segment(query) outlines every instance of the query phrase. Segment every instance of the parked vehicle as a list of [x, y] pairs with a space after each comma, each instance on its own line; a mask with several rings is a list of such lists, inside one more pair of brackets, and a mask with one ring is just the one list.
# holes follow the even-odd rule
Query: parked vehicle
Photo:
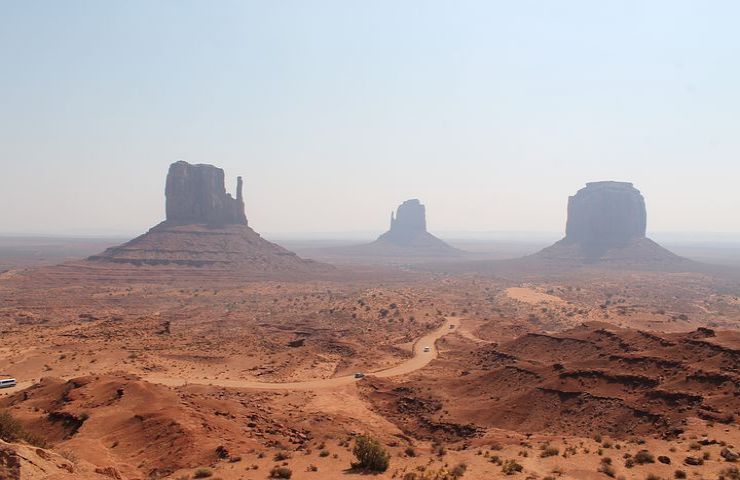
[[9, 388], [14, 387], [18, 384], [17, 383], [16, 379], [12, 378], [0, 378], [0, 388]]
[[358, 372], [354, 374], [354, 377], [358, 379], [364, 378], [364, 373]]
[[424, 347], [423, 351], [426, 352], [430, 352], [430, 347], [426, 346], [428, 347]]

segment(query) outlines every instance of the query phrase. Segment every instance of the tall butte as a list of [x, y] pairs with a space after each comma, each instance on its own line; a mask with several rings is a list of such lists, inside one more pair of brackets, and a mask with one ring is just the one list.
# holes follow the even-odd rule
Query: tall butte
[[242, 177], [237, 178], [236, 199], [226, 192], [223, 169], [211, 165], [203, 164], [192, 165], [181, 160], [170, 165], [166, 181], [165, 193], [166, 201], [166, 220], [153, 227], [146, 233], [122, 245], [110, 248], [101, 254], [90, 257], [90, 261], [119, 264], [161, 266], [205, 267], [216, 269], [261, 274], [302, 271], [325, 270], [327, 266], [301, 258], [282, 247], [265, 240], [248, 225], [244, 209]]
[[590, 263], [606, 262], [645, 263], [661, 263], [682, 261], [682, 259], [646, 237], [647, 215], [644, 197], [631, 183], [610, 181], [589, 182], [573, 196], [569, 196], [567, 213], [566, 234], [560, 241], [536, 254], [540, 258]]

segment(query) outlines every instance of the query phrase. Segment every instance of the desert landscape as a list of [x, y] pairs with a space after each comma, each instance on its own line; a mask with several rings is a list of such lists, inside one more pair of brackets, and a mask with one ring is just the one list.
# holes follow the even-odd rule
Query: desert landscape
[[740, 96], [739, 91], [740, 3], [727, 0], [514, 1], [478, 0], [200, 0], [0, 0], [0, 459], [0, 480], [740, 480]]
[[[570, 226], [564, 240], [538, 254], [508, 261], [475, 261], [452, 250], [458, 260], [422, 265], [412, 251], [408, 264], [338, 262], [334, 265], [305, 259], [263, 239], [248, 226], [239, 185], [235, 199], [224, 191], [223, 171], [215, 167], [176, 162], [167, 174], [167, 219], [137, 239], [85, 258], [45, 267], [16, 254], [0, 278], [1, 374], [17, 379], [18, 387], [0, 390], [0, 478], [228, 479], [293, 478], [339, 479], [372, 472], [380, 478], [416, 479], [561, 478], [737, 478], [740, 402], [740, 285], [736, 276], [719, 274], [671, 253], [644, 238], [644, 208], [639, 191], [618, 185], [595, 192], [594, 196], [623, 195], [638, 207], [622, 209], [625, 220], [611, 219], [610, 228], [627, 234], [613, 243], [610, 229], [597, 238], [572, 238]], [[375, 444], [387, 466], [371, 470], [357, 467], [355, 450], [364, 438]], [[598, 201], [569, 214], [569, 225], [598, 222], [605, 216]], [[395, 230], [407, 220], [426, 233], [423, 208], [393, 219]]]

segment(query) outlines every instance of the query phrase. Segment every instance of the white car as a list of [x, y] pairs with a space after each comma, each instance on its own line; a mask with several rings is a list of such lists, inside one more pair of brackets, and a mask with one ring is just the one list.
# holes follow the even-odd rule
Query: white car
[[0, 379], [0, 388], [9, 388], [14, 387], [18, 384], [17, 383], [16, 379], [12, 378], [3, 378], [5, 379]]
[[354, 378], [361, 379], [365, 377], [364, 373], [359, 372], [354, 374]]
[[423, 351], [426, 352], [430, 352], [430, 350], [431, 350], [429, 346], [425, 347], [424, 347]]

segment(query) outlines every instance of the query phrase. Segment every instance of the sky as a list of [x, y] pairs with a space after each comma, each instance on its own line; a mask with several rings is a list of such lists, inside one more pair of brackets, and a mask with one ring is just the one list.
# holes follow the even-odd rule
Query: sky
[[98, 234], [142, 232], [164, 218], [164, 183], [168, 165], [177, 160], [218, 165], [226, 170], [227, 188], [233, 192], [236, 175], [244, 176], [247, 218], [259, 233], [384, 231], [392, 209], [408, 198], [418, 198], [426, 205], [430, 231], [564, 231], [567, 198], [591, 180], [632, 181], [647, 199], [649, 232], [740, 232], [740, 29], [740, 1], [625, 0], [408, 1], [150, 1], [0, 1], [0, 233]]

